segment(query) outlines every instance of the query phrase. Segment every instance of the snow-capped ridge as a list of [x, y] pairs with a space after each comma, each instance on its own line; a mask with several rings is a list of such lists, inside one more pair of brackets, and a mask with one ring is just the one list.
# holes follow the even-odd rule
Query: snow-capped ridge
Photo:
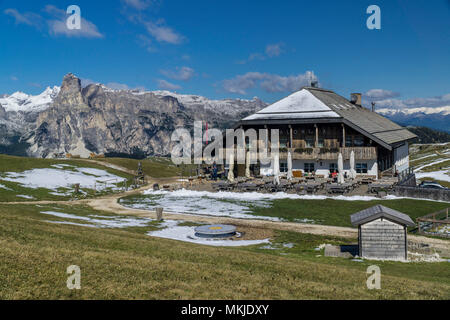
[[39, 112], [44, 110], [48, 108], [59, 93], [61, 87], [57, 86], [47, 87], [41, 94], [37, 95], [29, 95], [20, 91], [15, 92], [10, 95], [6, 95], [0, 98], [0, 105], [4, 108], [6, 112]]
[[378, 109], [377, 112], [383, 114], [391, 115], [398, 114], [411, 115], [420, 113], [428, 115], [435, 114], [450, 115], [450, 106], [445, 106], [441, 107], [426, 107], [398, 109], [390, 109], [386, 108]]

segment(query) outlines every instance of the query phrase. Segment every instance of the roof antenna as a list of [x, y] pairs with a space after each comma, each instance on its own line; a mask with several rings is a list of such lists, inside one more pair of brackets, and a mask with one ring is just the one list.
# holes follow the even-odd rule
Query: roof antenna
[[317, 80], [313, 80], [313, 72], [310, 72], [309, 76], [310, 78], [310, 87], [314, 88], [318, 88], [318, 82]]

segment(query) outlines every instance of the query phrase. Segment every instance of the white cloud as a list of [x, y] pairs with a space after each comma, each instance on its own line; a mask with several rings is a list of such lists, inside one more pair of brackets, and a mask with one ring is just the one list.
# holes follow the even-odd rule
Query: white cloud
[[450, 106], [450, 93], [440, 96], [425, 98], [420, 98], [398, 99], [393, 98], [377, 100], [376, 103], [377, 108], [390, 109], [403, 109], [426, 108], [440, 108]]
[[19, 80], [18, 77], [14, 76], [12, 76], [9, 78], [13, 81], [18, 81]]
[[175, 71], [167, 70], [160, 70], [161, 74], [162, 74], [171, 79], [177, 80], [188, 81], [193, 77], [195, 73], [194, 69], [184, 66], [182, 67], [177, 67]]
[[122, 0], [122, 1], [124, 4], [137, 10], [143, 10], [150, 6], [150, 5], [152, 1], [148, 0]]
[[65, 11], [57, 8], [51, 5], [47, 5], [44, 10], [46, 12], [51, 15], [54, 19], [47, 21], [49, 28], [49, 33], [56, 36], [61, 35], [69, 37], [76, 37], [99, 38], [103, 38], [104, 36], [98, 30], [97, 26], [91, 22], [83, 18], [83, 13], [81, 16], [81, 29], [67, 29], [66, 23], [67, 15]]
[[308, 71], [303, 74], [288, 76], [286, 77], [274, 74], [254, 72], [249, 72], [243, 75], [239, 75], [231, 79], [224, 80], [222, 84], [225, 91], [237, 94], [246, 94], [248, 89], [253, 89], [259, 86], [263, 90], [270, 93], [279, 92], [293, 92], [298, 90], [303, 86], [310, 85], [310, 80], [317, 80], [317, 78], [312, 71]]
[[266, 46], [266, 48], [265, 52], [268, 57], [276, 57], [282, 54], [282, 44], [280, 43], [276, 43], [278, 44], [270, 44]]
[[363, 94], [364, 98], [365, 98], [372, 101], [376, 101], [390, 98], [394, 98], [400, 96], [399, 92], [394, 92], [389, 90], [379, 89], [372, 89]]
[[283, 51], [282, 48], [283, 44], [282, 43], [279, 43], [275, 44], [271, 44], [267, 45], [265, 49], [265, 53], [254, 53], [250, 54], [248, 58], [246, 60], [242, 60], [237, 62], [239, 64], [245, 64], [248, 62], [254, 61], [256, 60], [263, 61], [269, 58], [273, 58], [281, 55]]
[[25, 24], [30, 26], [39, 27], [42, 25], [42, 17], [38, 14], [33, 13], [31, 12], [21, 13], [17, 10], [13, 8], [3, 10], [4, 14], [14, 17], [15, 21], [15, 24]]
[[165, 80], [160, 79], [159, 81], [158, 79], [158, 87], [163, 90], [168, 90], [173, 91], [181, 89], [181, 86], [174, 84], [171, 83]]
[[48, 34], [55, 36], [61, 35], [69, 37], [103, 38], [103, 35], [98, 30], [95, 24], [83, 18], [83, 13], [81, 16], [81, 29], [77, 30], [78, 29], [71, 30], [66, 27], [66, 20], [68, 16], [65, 11], [58, 8], [52, 5], [46, 5], [43, 11], [50, 17], [45, 18], [38, 14], [31, 12], [21, 13], [17, 9], [11, 8], [4, 10], [4, 14], [14, 17], [16, 24], [24, 24], [32, 26], [40, 30], [44, 24], [44, 22], [48, 25]]
[[152, 36], [159, 42], [163, 42], [171, 44], [179, 44], [184, 41], [184, 37], [176, 32], [171, 28], [165, 25], [163, 21], [161, 20], [155, 23], [150, 21], [144, 22], [147, 32]]

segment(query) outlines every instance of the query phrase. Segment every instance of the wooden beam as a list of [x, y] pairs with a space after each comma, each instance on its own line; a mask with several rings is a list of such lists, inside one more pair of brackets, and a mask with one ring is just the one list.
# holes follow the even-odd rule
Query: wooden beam
[[345, 147], [346, 145], [346, 139], [345, 126], [346, 125], [342, 124], [342, 135], [343, 139], [342, 143], [342, 147]]
[[314, 124], [315, 130], [315, 145], [316, 149], [318, 146], [318, 140], [319, 142], [318, 135], [319, 133], [317, 124]]
[[289, 148], [291, 148], [292, 150], [293, 136], [293, 130], [291, 125], [289, 125], [290, 137], [289, 144]]

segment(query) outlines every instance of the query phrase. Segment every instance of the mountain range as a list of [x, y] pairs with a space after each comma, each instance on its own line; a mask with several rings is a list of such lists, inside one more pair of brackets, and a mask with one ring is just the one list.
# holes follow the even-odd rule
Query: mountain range
[[397, 123], [398, 123], [404, 126], [417, 126], [428, 127], [433, 129], [450, 133], [450, 106], [443, 106], [445, 107], [431, 108], [421, 108], [399, 109], [381, 109], [377, 110], [377, 112]]
[[[154, 155], [168, 156], [172, 147], [170, 140], [171, 133], [178, 127], [184, 127], [192, 130], [194, 121], [199, 120], [207, 122], [210, 128], [229, 129], [233, 123], [267, 106], [267, 104], [256, 97], [251, 100], [236, 99], [213, 100], [197, 95], [185, 95], [167, 91], [115, 90], [100, 84], [92, 84], [82, 87], [80, 79], [69, 73], [64, 78], [61, 86], [49, 87], [39, 95], [33, 96], [20, 92], [0, 96], [0, 153], [4, 153], [49, 158], [47, 157], [63, 156], [68, 153], [87, 158], [91, 153], [111, 155], [145, 156]], [[381, 109], [376, 111], [403, 125], [427, 126], [449, 132], [450, 110], [428, 110], [420, 107], [416, 110], [401, 110]]]
[[170, 140], [171, 134], [177, 127], [182, 127], [192, 129], [194, 121], [199, 120], [207, 122], [210, 128], [228, 128], [237, 120], [247, 116], [268, 105], [257, 98], [250, 100], [236, 99], [212, 100], [196, 95], [185, 95], [164, 91], [114, 90], [101, 84], [90, 84], [83, 88], [80, 79], [70, 73], [64, 77], [61, 87], [47, 88], [41, 95], [31, 96], [21, 92], [0, 96], [0, 152], [39, 157], [47, 157], [62, 156], [67, 153], [86, 157], [93, 153], [99, 154], [152, 155], [168, 155], [172, 147]]

